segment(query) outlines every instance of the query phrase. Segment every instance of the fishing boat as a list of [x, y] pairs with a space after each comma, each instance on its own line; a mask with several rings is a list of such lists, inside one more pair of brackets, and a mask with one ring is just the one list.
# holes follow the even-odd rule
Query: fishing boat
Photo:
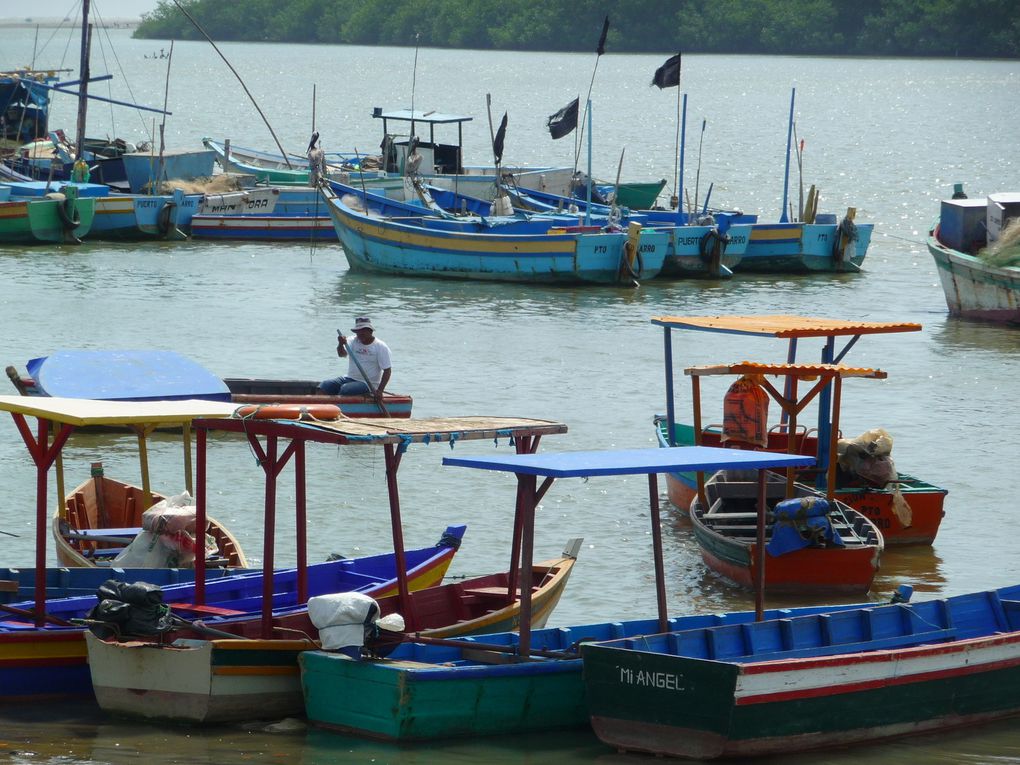
[[[573, 568], [579, 543], [570, 546], [560, 557], [539, 564], [521, 558], [524, 519], [515, 518], [510, 570], [412, 591], [399, 563], [404, 558], [401, 515], [396, 473], [405, 449], [415, 443], [511, 439], [517, 451], [534, 451], [542, 435], [564, 432], [566, 427], [553, 421], [491, 417], [462, 417], [415, 420], [380, 419], [295, 422], [291, 420], [250, 417], [195, 422], [201, 446], [205, 432], [226, 431], [245, 435], [266, 473], [267, 486], [264, 594], [255, 611], [212, 611], [198, 629], [191, 625], [175, 626], [160, 637], [88, 640], [89, 658], [97, 701], [108, 711], [137, 716], [215, 722], [299, 713], [302, 705], [296, 654], [313, 646], [316, 633], [307, 604], [307, 593], [298, 592], [297, 606], [280, 610], [274, 601], [272, 565], [275, 544], [270, 525], [274, 512], [271, 487], [292, 454], [303, 454], [307, 443], [383, 447], [398, 575], [394, 595], [375, 598], [383, 614], [401, 613], [408, 630], [439, 638], [513, 629], [526, 613], [542, 625], [561, 596]], [[305, 501], [304, 475], [299, 463], [295, 468], [298, 498]], [[204, 601], [200, 589], [196, 588], [196, 602], [200, 610]], [[301, 513], [297, 528], [305, 529]]]
[[[47, 600], [48, 589], [55, 579], [73, 584], [74, 570], [56, 572], [46, 567], [46, 520], [49, 510], [47, 492], [51, 470], [72, 431], [84, 426], [107, 425], [133, 426], [142, 431], [161, 425], [175, 425], [187, 434], [198, 418], [203, 422], [234, 416], [235, 404], [206, 401], [116, 402], [40, 397], [0, 396], [0, 411], [10, 412], [36, 465], [36, 554], [32, 602], [0, 605], [0, 701], [41, 701], [59, 697], [92, 696], [82, 625], [71, 624], [70, 619], [85, 617], [96, 602], [96, 597]], [[295, 501], [299, 519], [296, 568], [275, 570], [271, 549], [261, 571], [249, 571], [228, 578], [220, 568], [209, 569], [203, 556], [196, 557], [192, 582], [166, 587], [167, 602], [180, 603], [177, 612], [200, 618], [221, 608], [233, 612], [261, 608], [264, 599], [270, 608], [278, 604], [283, 613], [296, 608], [311, 594], [324, 594], [350, 588], [383, 586], [380, 595], [398, 586], [396, 570], [404, 571], [406, 588], [427, 587], [441, 581], [463, 532], [463, 527], [449, 527], [438, 545], [420, 550], [403, 550], [403, 558], [388, 553], [362, 565], [352, 559], [323, 564], [307, 563], [305, 494], [299, 492]], [[207, 467], [203, 430], [197, 433], [196, 527], [204, 527], [207, 519], [204, 490]], [[105, 578], [116, 578], [131, 572], [109, 569]], [[97, 569], [80, 569], [83, 577], [94, 577]], [[148, 570], [141, 579], [150, 582]]]
[[838, 222], [835, 215], [817, 214], [812, 221], [778, 222], [759, 222], [751, 225], [747, 247], [734, 270], [740, 272], [795, 274], [827, 272], [860, 272], [871, 238], [875, 224], [855, 222], [856, 210], [851, 207]]
[[647, 227], [663, 230], [669, 234], [668, 250], [659, 278], [701, 278], [724, 279], [732, 278], [733, 272], [746, 250], [755, 216], [749, 216], [737, 211], [707, 211], [697, 219], [680, 210], [626, 208], [621, 206], [603, 205], [581, 199], [503, 186], [515, 208], [541, 214], [558, 215], [575, 214], [580, 225], [615, 220], [622, 226], [635, 221]]
[[101, 184], [22, 180], [6, 182], [6, 186], [11, 189], [12, 199], [42, 199], [54, 192], [66, 195], [68, 187], [73, 185], [79, 198], [88, 198], [94, 203], [95, 211], [87, 235], [89, 239], [136, 241], [147, 239], [165, 239], [182, 240], [186, 238], [192, 216], [198, 208], [202, 197], [198, 194], [187, 195], [180, 191], [162, 195], [142, 195], [113, 192], [109, 186]]
[[14, 366], [7, 366], [8, 377], [21, 395], [38, 396], [54, 395], [71, 398], [88, 398], [102, 400], [171, 400], [194, 399], [232, 401], [239, 405], [293, 404], [338, 406], [346, 417], [410, 417], [413, 401], [407, 394], [384, 393], [382, 405], [369, 395], [326, 396], [318, 392], [318, 381], [235, 377], [222, 379], [193, 360], [174, 351], [126, 350], [58, 350], [49, 355], [29, 360], [26, 374], [20, 374]]
[[1020, 193], [991, 194], [982, 199], [968, 199], [962, 190], [962, 184], [958, 184], [953, 199], [942, 200], [939, 219], [929, 231], [927, 245], [935, 263], [950, 315], [973, 319], [1013, 324], [1020, 323], [1020, 236]]
[[767, 467], [804, 466], [814, 462], [810, 457], [707, 447], [669, 448], [444, 458], [444, 465], [513, 473], [517, 476], [518, 513], [523, 513], [526, 557], [522, 564], [527, 568], [536, 506], [556, 479], [574, 477], [589, 479], [617, 475], [647, 475], [657, 618], [537, 630], [528, 596], [523, 591], [519, 634], [485, 635], [472, 639], [438, 640], [409, 631], [404, 642], [384, 656], [354, 656], [338, 651], [309, 651], [300, 656], [307, 717], [314, 725], [342, 732], [398, 741], [530, 732], [585, 725], [587, 719], [578, 644], [604, 636], [653, 634], [667, 630], [669, 624], [696, 625], [747, 622], [764, 614], [764, 594], [759, 588], [755, 610], [749, 614], [695, 615], [672, 620], [668, 618], [656, 473], [674, 470], [714, 470], [726, 467], [753, 472]]
[[351, 269], [404, 275], [557, 284], [599, 283], [629, 284], [658, 275], [668, 248], [668, 235], [631, 223], [627, 232], [603, 232], [599, 227], [571, 226], [557, 218], [537, 216], [524, 220], [513, 216], [459, 219], [425, 214], [417, 217], [381, 218], [371, 212], [375, 202], [369, 199], [365, 210], [367, 195], [347, 194], [339, 196], [329, 187], [322, 191]]
[[0, 72], [0, 104], [4, 105], [0, 113], [3, 117], [0, 138], [17, 141], [30, 141], [47, 134], [49, 115], [49, 89], [41, 85], [51, 85], [58, 81], [57, 72], [50, 70], [37, 70], [26, 66]]
[[[832, 457], [836, 468], [833, 496], [864, 514], [879, 527], [887, 545], [931, 544], [936, 536], [944, 514], [945, 489], [891, 467], [881, 478], [872, 473], [863, 475], [854, 470], [855, 464], [845, 455], [843, 460], [835, 459], [841, 447], [850, 448], [859, 439], [832, 439], [833, 427], [839, 436], [838, 427], [830, 417], [831, 390], [819, 392], [818, 421], [813, 429], [801, 425], [792, 431], [786, 410], [777, 423], [769, 427], [757, 447], [784, 452], [793, 451], [817, 456], [819, 470], [813, 481], [816, 487], [828, 489], [828, 468]], [[787, 361], [796, 362], [800, 342], [815, 337], [823, 341], [820, 357], [822, 364], [841, 361], [862, 336], [896, 334], [921, 331], [921, 324], [905, 322], [866, 322], [786, 315], [728, 316], [655, 316], [651, 324], [663, 327], [666, 350], [666, 414], [654, 417], [657, 437], [661, 446], [696, 444], [719, 445], [723, 442], [722, 425], [693, 426], [676, 420], [673, 379], [672, 331], [689, 330], [770, 338], [788, 340]], [[685, 513], [696, 493], [697, 483], [694, 474], [670, 474], [665, 478], [671, 503]], [[884, 451], [870, 447], [873, 458], [891, 463], [891, 436]], [[847, 341], [837, 350], [836, 338]], [[804, 480], [812, 483], [812, 477], [805, 475]], [[880, 428], [868, 432], [886, 432]]]
[[1020, 691], [1013, 679], [1020, 664], [1020, 586], [917, 602], [878, 605], [826, 614], [764, 620], [746, 624], [702, 628], [582, 645], [584, 676], [592, 726], [599, 739], [618, 750], [697, 759], [790, 754], [969, 726], [1020, 714]]
[[261, 240], [337, 241], [336, 233], [326, 207], [317, 189], [305, 185], [256, 187], [229, 193], [207, 195], [191, 223], [191, 236], [196, 239]]
[[23, 198], [0, 201], [0, 244], [79, 243], [91, 228], [95, 213], [94, 199], [79, 197], [73, 188], [67, 188], [62, 192], [52, 194], [46, 198], [35, 199]]

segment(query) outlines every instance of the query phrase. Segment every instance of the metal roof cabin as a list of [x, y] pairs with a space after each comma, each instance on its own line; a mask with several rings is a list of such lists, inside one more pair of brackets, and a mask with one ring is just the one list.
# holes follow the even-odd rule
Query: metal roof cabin
[[[428, 141], [420, 140], [418, 149], [423, 158], [423, 169], [433, 167], [435, 173], [448, 174], [463, 174], [463, 122], [472, 121], [472, 117], [439, 113], [435, 110], [426, 112], [406, 109], [390, 110], [374, 107], [372, 117], [383, 121], [383, 140], [380, 147], [384, 158], [384, 168], [386, 172], [402, 173], [411, 137], [417, 135], [416, 125], [420, 123], [428, 126]], [[457, 141], [456, 145], [436, 143], [435, 126], [457, 124]], [[409, 131], [405, 137], [390, 131], [390, 121], [398, 123], [409, 123]]]

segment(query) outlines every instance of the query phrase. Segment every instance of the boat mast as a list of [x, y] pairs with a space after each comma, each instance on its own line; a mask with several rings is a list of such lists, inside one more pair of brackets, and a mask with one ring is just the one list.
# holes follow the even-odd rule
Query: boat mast
[[82, 0], [82, 31], [79, 76], [80, 80], [77, 119], [77, 128], [75, 156], [75, 160], [83, 158], [88, 94], [88, 83], [90, 75], [89, 68], [91, 33], [91, 27], [88, 21], [90, 4], [90, 0]]
[[788, 200], [790, 165], [790, 156], [792, 135], [794, 114], [794, 106], [796, 90], [794, 86], [791, 93], [790, 109], [788, 127], [788, 135], [786, 149], [784, 180], [783, 197], [782, 208], [779, 222], [784, 223], [789, 222], [787, 211]]

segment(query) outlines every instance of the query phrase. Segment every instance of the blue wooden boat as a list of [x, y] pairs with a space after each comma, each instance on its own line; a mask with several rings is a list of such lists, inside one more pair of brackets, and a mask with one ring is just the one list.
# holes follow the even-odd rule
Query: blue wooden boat
[[[656, 474], [678, 469], [713, 470], [728, 467], [755, 471], [814, 463], [811, 457], [708, 447], [508, 455], [503, 457], [444, 457], [444, 465], [516, 473], [518, 484], [518, 513], [524, 512], [524, 544], [530, 540], [535, 508], [555, 478], [647, 474], [658, 618], [533, 632], [527, 593], [522, 593], [519, 636], [482, 636], [473, 641], [434, 641], [412, 634], [386, 658], [361, 657], [360, 661], [340, 652], [310, 651], [300, 657], [306, 712], [313, 724], [343, 732], [395, 740], [416, 740], [461, 736], [518, 733], [584, 724], [586, 711], [576, 643], [605, 634], [645, 634], [665, 631], [668, 623]], [[745, 622], [765, 614], [763, 597], [759, 589], [754, 614], [723, 616], [723, 622]], [[716, 616], [680, 617], [678, 624], [715, 623]], [[764, 480], [759, 501], [764, 504]]]
[[698, 759], [786, 754], [969, 726], [1020, 714], [1020, 585], [907, 604], [878, 605], [833, 613], [774, 618], [745, 624], [705, 627], [581, 646], [591, 723], [598, 737], [615, 749]]
[[324, 202], [316, 188], [295, 185], [261, 187], [226, 194], [208, 195], [191, 223], [192, 238], [263, 241], [281, 240], [314, 241], [337, 241], [336, 233]]
[[48, 133], [50, 89], [39, 85], [51, 85], [59, 80], [54, 72], [45, 70], [34, 70], [28, 67], [23, 67], [10, 71], [0, 72], [0, 105], [2, 105], [3, 127], [0, 137], [20, 142], [29, 141]]
[[160, 195], [131, 194], [113, 192], [109, 186], [95, 183], [74, 183], [66, 181], [13, 181], [5, 183], [15, 199], [41, 199], [52, 192], [65, 193], [68, 187], [73, 186], [80, 197], [94, 200], [95, 214], [87, 235], [89, 239], [134, 241], [148, 239], [184, 239], [191, 225], [191, 220], [202, 199], [201, 194], [185, 194], [181, 191]]
[[543, 214], [565, 214], [572, 210], [579, 220], [598, 222], [616, 219], [624, 225], [632, 221], [638, 222], [645, 226], [666, 230], [670, 236], [669, 247], [660, 278], [731, 278], [746, 249], [755, 217], [732, 211], [715, 211], [698, 223], [684, 212], [675, 210], [615, 208], [573, 197], [568, 197], [537, 191], [527, 191], [506, 187], [515, 207]]
[[322, 191], [351, 268], [393, 274], [556, 284], [596, 283], [627, 284], [656, 276], [662, 268], [668, 246], [668, 234], [656, 231], [644, 231], [634, 223], [628, 233], [605, 233], [597, 227], [566, 226], [562, 219], [538, 216], [527, 219], [504, 217], [458, 219], [425, 215], [382, 218], [354, 207], [365, 195], [347, 194], [340, 198], [331, 188]]
[[849, 214], [837, 222], [835, 216], [818, 214], [813, 223], [796, 222], [757, 223], [752, 226], [746, 251], [735, 270], [740, 271], [765, 273], [859, 272], [873, 233], [874, 224], [856, 223]]
[[411, 415], [413, 400], [409, 395], [386, 392], [381, 406], [369, 395], [328, 396], [318, 393], [318, 380], [231, 377], [222, 379], [190, 358], [172, 351], [127, 350], [58, 350], [48, 356], [31, 359], [27, 364], [27, 375], [23, 376], [12, 366], [7, 366], [7, 373], [18, 392], [24, 395], [110, 400], [157, 401], [193, 399], [225, 401], [248, 405], [278, 404], [299, 406], [320, 405], [338, 406], [344, 415], [350, 417], [382, 417], [405, 418]]
[[148, 152], [138, 152], [126, 153], [120, 157], [130, 192], [138, 194], [147, 194], [159, 189], [161, 185], [174, 181], [192, 182], [210, 178], [213, 174], [215, 163], [214, 153], [206, 149], [199, 150], [177, 149], [163, 151], [162, 156]]

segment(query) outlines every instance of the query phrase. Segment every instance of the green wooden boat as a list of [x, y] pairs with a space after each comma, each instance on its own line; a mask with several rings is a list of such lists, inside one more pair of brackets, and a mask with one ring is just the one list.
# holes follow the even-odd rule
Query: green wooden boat
[[17, 199], [0, 202], [0, 244], [26, 244], [47, 242], [62, 243], [77, 243], [90, 231], [95, 213], [95, 202], [93, 198], [78, 197], [73, 187], [68, 186], [63, 199], [48, 198], [44, 199]]

